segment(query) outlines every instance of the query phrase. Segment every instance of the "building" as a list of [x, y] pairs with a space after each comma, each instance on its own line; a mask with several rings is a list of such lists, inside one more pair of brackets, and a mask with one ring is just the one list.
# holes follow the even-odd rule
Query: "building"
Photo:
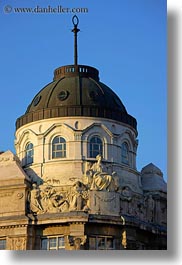
[[25, 114], [17, 119], [15, 139], [16, 156], [10, 150], [0, 154], [0, 249], [19, 250], [77, 250], [81, 249], [88, 250], [105, 249], [109, 250], [146, 249], [167, 249], [167, 241], [166, 215], [167, 207], [167, 188], [161, 170], [151, 163], [138, 172], [136, 166], [137, 142], [137, 123], [135, 118], [129, 115], [119, 97], [107, 86], [99, 80], [99, 71], [95, 68], [77, 63], [77, 47], [78, 19], [75, 15], [73, 19], [74, 45], [74, 65], [61, 66], [55, 70], [53, 81], [40, 90], [29, 105]]

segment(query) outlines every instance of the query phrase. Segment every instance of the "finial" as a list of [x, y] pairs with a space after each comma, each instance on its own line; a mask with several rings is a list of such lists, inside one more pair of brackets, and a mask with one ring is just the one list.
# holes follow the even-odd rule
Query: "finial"
[[77, 33], [81, 30], [77, 28], [79, 21], [78, 17], [75, 15], [74, 15], [72, 19], [72, 20], [74, 27], [72, 30], [73, 33], [74, 31], [74, 64], [77, 65], [78, 63], [78, 58], [77, 43]]
[[75, 14], [72, 19], [73, 25], [77, 27], [79, 22], [79, 20], [77, 16]]

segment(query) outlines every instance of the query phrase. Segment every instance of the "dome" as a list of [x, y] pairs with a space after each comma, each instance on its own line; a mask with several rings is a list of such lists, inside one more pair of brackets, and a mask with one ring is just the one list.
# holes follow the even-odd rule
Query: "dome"
[[142, 168], [142, 172], [141, 170], [142, 175], [149, 174], [153, 174], [163, 177], [163, 174], [161, 170], [156, 166], [152, 163], [149, 164]]
[[154, 164], [150, 163], [142, 169], [141, 173], [142, 179], [141, 177], [143, 189], [145, 191], [158, 191], [167, 192], [167, 185], [163, 178], [163, 174], [161, 170], [157, 167]]
[[98, 117], [111, 119], [122, 122], [131, 126], [136, 130], [136, 119], [129, 115], [119, 97], [106, 85], [99, 81], [99, 74], [98, 70], [92, 67], [83, 65], [67, 65], [56, 69], [54, 72], [54, 77], [53, 81], [47, 85], [41, 90], [38, 93], [33, 99], [24, 115], [17, 119], [16, 128], [17, 129], [26, 124], [32, 122], [39, 120], [60, 117], [80, 116], [89, 117]]

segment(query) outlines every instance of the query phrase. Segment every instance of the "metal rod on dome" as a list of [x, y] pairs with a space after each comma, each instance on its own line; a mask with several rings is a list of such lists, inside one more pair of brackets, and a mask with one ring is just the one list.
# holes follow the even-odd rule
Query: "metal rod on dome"
[[77, 42], [77, 33], [81, 30], [77, 28], [79, 21], [78, 17], [75, 15], [74, 15], [72, 19], [72, 20], [74, 27], [72, 31], [73, 33], [74, 31], [74, 64], [77, 65], [78, 63], [78, 57]]

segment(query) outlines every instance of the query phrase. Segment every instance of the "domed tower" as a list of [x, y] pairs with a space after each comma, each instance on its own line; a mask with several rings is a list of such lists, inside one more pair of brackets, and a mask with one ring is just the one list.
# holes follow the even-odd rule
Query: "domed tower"
[[[155, 230], [151, 224], [152, 220], [148, 220], [146, 210], [148, 201], [145, 197], [145, 192], [142, 186], [141, 175], [136, 168], [137, 136], [137, 120], [129, 114], [119, 97], [106, 85], [100, 81], [99, 72], [96, 68], [85, 65], [79, 65], [77, 61], [77, 47], [78, 19], [75, 15], [73, 19], [74, 47], [74, 64], [55, 68], [53, 81], [40, 90], [30, 103], [24, 115], [16, 120], [16, 136], [15, 145], [18, 158], [24, 171], [29, 177], [31, 187], [27, 194], [27, 203], [26, 210], [31, 223], [31, 228], [35, 237], [28, 245], [33, 249], [57, 249], [61, 248], [72, 249], [140, 249], [149, 247], [149, 241], [140, 242], [143, 235], [147, 236]], [[139, 245], [133, 247], [133, 241]]]
[[132, 183], [133, 187], [137, 192], [141, 192], [139, 184], [139, 176], [136, 171], [137, 126], [136, 119], [128, 114], [125, 107], [118, 96], [106, 85], [100, 81], [98, 70], [89, 66], [77, 64], [77, 45], [78, 19], [74, 17], [75, 53], [75, 60], [74, 65], [69, 65], [60, 67], [55, 70], [53, 81], [40, 90], [29, 105], [25, 114], [16, 120], [16, 152], [21, 162], [24, 169], [31, 178], [34, 183], [40, 184], [47, 181], [53, 184], [53, 180], [61, 185], [72, 185], [76, 180], [83, 181], [86, 185], [89, 179], [86, 175], [89, 166], [96, 161], [96, 156], [100, 153], [104, 165], [107, 169], [108, 173], [116, 172], [118, 176], [118, 180], [121, 185], [124, 180], [122, 177], [127, 175], [127, 181]]

